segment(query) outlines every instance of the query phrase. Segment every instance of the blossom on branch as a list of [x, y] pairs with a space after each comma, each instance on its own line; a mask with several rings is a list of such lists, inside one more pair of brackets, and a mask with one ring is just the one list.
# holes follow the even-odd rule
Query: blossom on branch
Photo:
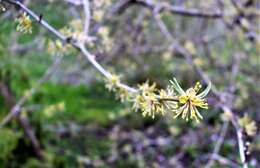
[[175, 78], [171, 82], [171, 87], [169, 87], [165, 90], [161, 89], [160, 91], [157, 89], [155, 84], [149, 85], [148, 81], [139, 86], [139, 91], [138, 95], [134, 98], [134, 102], [133, 106], [135, 110], [140, 109], [142, 112], [143, 116], [150, 116], [154, 119], [156, 114], [160, 114], [163, 115], [167, 112], [174, 112], [174, 119], [181, 115], [183, 120], [184, 118], [187, 122], [189, 119], [198, 121], [204, 117], [199, 113], [198, 108], [208, 109], [208, 105], [205, 99], [204, 99], [210, 90], [211, 84], [203, 91], [199, 93], [202, 86], [199, 82], [192, 88], [190, 88], [185, 92], [180, 86]]
[[252, 136], [256, 135], [257, 129], [257, 127], [255, 122], [256, 121], [252, 120], [247, 114], [242, 117], [238, 119], [238, 122], [240, 126], [244, 129], [247, 135]]
[[195, 119], [198, 123], [200, 119], [203, 119], [202, 115], [200, 113], [197, 108], [199, 108], [208, 109], [208, 105], [205, 99], [204, 99], [207, 94], [209, 93], [211, 86], [211, 84], [209, 84], [207, 88], [203, 91], [199, 93], [199, 92], [202, 86], [198, 81], [196, 84], [193, 88], [190, 88], [185, 91], [181, 88], [176, 79], [174, 78], [171, 82], [173, 88], [177, 91], [179, 95], [178, 98], [178, 102], [177, 107], [178, 108], [174, 109], [175, 114], [174, 118], [176, 118], [181, 115], [182, 119], [184, 119], [187, 121], [190, 119]]
[[29, 16], [24, 12], [21, 16], [16, 19], [16, 22], [18, 22], [17, 28], [16, 29], [17, 31], [25, 34], [28, 33], [32, 33], [32, 22]]

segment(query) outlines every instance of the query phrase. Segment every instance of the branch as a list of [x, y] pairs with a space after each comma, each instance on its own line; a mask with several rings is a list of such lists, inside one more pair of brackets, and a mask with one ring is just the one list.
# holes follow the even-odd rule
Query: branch
[[[17, 0], [2, 0], [4, 1], [20, 8], [34, 19], [51, 33], [55, 35], [58, 38], [64, 43], [71, 44], [74, 48], [78, 49], [93, 66], [104, 76], [108, 79], [111, 79], [112, 75], [110, 72], [105, 69], [95, 60], [95, 56], [88, 52], [88, 51], [84, 45], [84, 44], [80, 42], [75, 39], [69, 40], [67, 40], [71, 38], [65, 36], [49, 24], [41, 17], [36, 14], [31, 10]], [[31, 88], [29, 92], [20, 99], [17, 104], [13, 107], [11, 111], [4, 119], [0, 124], [0, 128], [4, 126], [6, 124], [15, 116], [20, 113], [21, 106], [25, 103], [30, 96], [34, 94], [34, 93], [41, 84], [50, 77], [51, 73], [54, 69], [52, 68], [56, 67], [56, 64], [55, 64], [49, 68], [43, 78], [39, 80], [37, 84], [32, 88]], [[123, 88], [129, 91], [129, 92], [136, 93], [138, 90], [127, 85], [119, 82], [118, 87], [119, 87]]]
[[222, 127], [220, 132], [221, 132], [216, 144], [212, 153], [210, 157], [210, 159], [206, 165], [205, 168], [210, 168], [214, 162], [216, 154], [217, 156], [220, 150], [221, 146], [222, 145], [228, 129], [229, 123], [229, 121], [225, 121]]
[[19, 1], [17, 0], [1, 0], [3, 1], [16, 6], [16, 7], [20, 8], [34, 19], [40, 24], [48, 30], [48, 31], [56, 36], [63, 41], [64, 41], [68, 38], [65, 36], [57, 30], [50, 25], [43, 19], [28, 8]]
[[209, 154], [205, 156], [207, 159], [210, 158], [213, 160], [217, 161], [222, 164], [230, 166], [232, 168], [236, 168], [240, 167], [240, 165], [233, 161], [228, 159], [225, 157], [218, 154], [214, 154], [214, 155]]
[[[111, 73], [106, 70], [95, 60], [95, 56], [89, 53], [84, 44], [78, 41], [76, 41], [76, 39], [71, 40], [67, 40], [71, 37], [67, 37], [65, 36], [49, 24], [43, 19], [41, 18], [31, 10], [17, 0], [2, 0], [17, 6], [27, 13], [29, 15], [39, 23], [51, 33], [53, 34], [63, 42], [69, 44], [70, 44], [75, 48], [81, 51], [81, 52], [91, 63], [98, 71], [106, 77], [106, 78], [111, 79]], [[131, 87], [125, 84], [121, 83], [119, 83], [118, 86], [128, 90], [128, 91], [136, 93], [137, 91], [137, 89]]]
[[90, 8], [89, 0], [83, 0], [83, 4], [85, 15], [84, 30], [84, 35], [88, 36], [90, 24], [91, 17]]
[[[95, 56], [88, 52], [88, 51], [84, 45], [85, 44], [79, 43], [77, 45], [82, 53], [90, 62], [100, 73], [108, 79], [111, 79], [112, 75], [111, 73], [106, 70], [95, 60]], [[131, 87], [125, 84], [121, 83], [119, 83], [118, 86], [119, 87], [123, 88], [131, 92], [136, 93], [137, 91], [137, 89]]]
[[[154, 10], [154, 15], [153, 15], [162, 33], [165, 37], [171, 44], [171, 48], [175, 49], [182, 55], [183, 55], [188, 63], [188, 64], [192, 65], [194, 69], [195, 69], [199, 76], [200, 75], [202, 77], [203, 81], [207, 83], [208, 85], [210, 82], [210, 78], [204, 73], [202, 69], [193, 62], [192, 55], [183, 47], [178, 43], [169, 31], [167, 27], [163, 21], [158, 14], [159, 8], [156, 9], [158, 10]], [[214, 94], [216, 95], [220, 95], [219, 91], [218, 91], [214, 85], [212, 85], [211, 89]]]
[[[193, 62], [192, 55], [183, 47], [176, 41], [175, 42], [174, 38], [169, 31], [164, 23], [156, 12], [156, 9], [154, 12], [154, 16], [161, 31], [165, 36], [172, 44], [172, 46], [180, 52], [186, 59], [189, 64], [193, 66], [196, 71], [206, 83], [209, 83], [210, 82], [210, 78], [204, 73], [202, 69]], [[222, 104], [221, 109], [225, 112], [227, 112], [232, 115], [231, 120], [232, 125], [234, 126], [237, 134], [238, 143], [240, 158], [243, 165], [243, 168], [247, 168], [248, 167], [246, 162], [244, 150], [244, 146], [242, 130], [237, 123], [237, 119], [235, 114], [232, 111], [230, 106], [231, 106], [229, 101], [223, 100], [223, 96], [222, 96], [221, 92], [218, 91], [214, 85], [212, 85], [212, 91], [215, 96], [218, 97]], [[216, 147], [216, 151], [218, 150]]]
[[244, 148], [245, 150], [245, 145], [244, 145], [242, 129], [240, 127], [237, 122], [237, 116], [234, 115], [234, 114], [229, 107], [225, 106], [223, 106], [222, 109], [226, 112], [230, 114], [231, 114], [230, 120], [236, 131], [238, 143], [239, 153], [240, 157], [243, 167], [244, 168], [248, 168], [248, 165], [246, 161], [245, 151]]
[[134, 1], [130, 1], [134, 4], [140, 5], [144, 7], [148, 8], [152, 10], [156, 9], [159, 5], [160, 7], [160, 11], [158, 12], [168, 11], [174, 14], [183, 15], [183, 16], [198, 17], [207, 18], [218, 19], [223, 17], [223, 14], [220, 12], [204, 12], [200, 11], [197, 9], [189, 8], [189, 9], [182, 7], [177, 6], [173, 6], [169, 4], [165, 3], [155, 3], [151, 1], [147, 0], [132, 0]]
[[40, 144], [37, 138], [36, 137], [32, 127], [31, 126], [27, 118], [20, 116], [17, 117], [19, 122], [23, 128], [25, 134], [29, 139], [32, 144], [32, 145], [34, 149], [35, 154], [37, 155], [39, 159], [43, 159], [44, 157], [43, 152], [40, 146]]
[[[19, 123], [22, 127], [26, 136], [29, 140], [31, 143], [35, 153], [39, 159], [43, 159], [43, 154], [42, 150], [40, 146], [40, 144], [35, 135], [34, 131], [31, 126], [30, 123], [27, 118], [23, 117], [20, 115], [18, 115], [17, 118]], [[5, 81], [0, 81], [0, 92], [3, 96], [6, 104], [9, 110], [10, 109], [14, 106], [14, 98], [12, 92], [12, 91], [9, 86], [8, 82], [6, 84]], [[6, 80], [8, 81], [8, 79]]]

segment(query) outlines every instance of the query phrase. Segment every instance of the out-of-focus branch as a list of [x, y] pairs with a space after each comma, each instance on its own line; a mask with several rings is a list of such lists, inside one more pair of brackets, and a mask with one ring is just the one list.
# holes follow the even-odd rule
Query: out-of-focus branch
[[[200, 67], [195, 64], [194, 63], [192, 59], [192, 55], [183, 47], [177, 42], [169, 31], [167, 27], [164, 22], [163, 22], [158, 14], [159, 13], [155, 11], [159, 11], [159, 7], [158, 10], [155, 10], [154, 12], [154, 16], [159, 27], [162, 33], [167, 39], [171, 44], [171, 48], [175, 50], [184, 56], [187, 62], [191, 65], [207, 84], [211, 83], [209, 78], [203, 71]], [[216, 95], [220, 95], [219, 91], [218, 91], [214, 85], [212, 85], [211, 89], [214, 94]]]
[[[230, 0], [232, 4], [236, 10], [237, 11], [237, 15], [235, 16], [234, 17], [231, 23], [228, 23], [223, 17], [222, 20], [228, 29], [233, 29], [234, 25], [235, 25], [240, 28], [244, 33], [245, 36], [249, 41], [254, 42], [259, 42], [260, 40], [259, 34], [254, 30], [247, 20], [248, 18], [255, 17], [259, 19], [259, 13], [256, 12], [248, 15], [245, 11], [244, 9], [248, 8], [254, 3], [253, 1], [250, 3], [245, 3], [243, 4], [238, 1], [234, 0]], [[224, 9], [224, 5], [223, 0], [217, 0], [219, 6], [222, 11]]]
[[25, 134], [29, 139], [34, 149], [35, 154], [36, 154], [39, 159], [43, 159], [44, 155], [43, 157], [43, 152], [41, 148], [40, 144], [37, 138], [36, 137], [32, 127], [30, 124], [30, 123], [26, 117], [23, 117], [19, 115], [17, 118], [23, 129]]
[[182, 7], [178, 6], [174, 6], [167, 3], [163, 3], [155, 2], [148, 0], [130, 0], [129, 2], [135, 4], [140, 5], [142, 6], [150, 9], [153, 10], [159, 6], [160, 6], [160, 10], [159, 12], [167, 11], [172, 13], [175, 14], [186, 16], [195, 17], [210, 18], [214, 19], [218, 19], [223, 17], [223, 15], [220, 11], [212, 12], [205, 12], [197, 9], [189, 8], [189, 9]]
[[229, 107], [225, 106], [223, 106], [223, 110], [227, 113], [231, 115], [230, 118], [230, 120], [236, 131], [238, 143], [240, 157], [243, 167], [244, 168], [248, 168], [248, 165], [246, 161], [245, 151], [244, 148], [245, 150], [245, 145], [243, 139], [243, 135], [241, 127], [238, 125], [237, 120], [237, 115], [236, 117], [232, 111], [231, 111]]
[[220, 135], [215, 146], [210, 158], [210, 159], [206, 165], [205, 168], [210, 168], [214, 162], [215, 156], [218, 155], [220, 149], [222, 144], [223, 144], [224, 140], [225, 137], [228, 129], [229, 123], [229, 121], [227, 120], [225, 120], [220, 132]]
[[69, 3], [70, 3], [77, 6], [82, 5], [83, 1], [82, 3], [82, 0], [64, 0], [67, 1]]
[[14, 102], [13, 101], [13, 96], [14, 95], [10, 94], [10, 90], [6, 85], [4, 82], [5, 81], [0, 81], [0, 91], [1, 95], [4, 97], [5, 105], [6, 103], [7, 107], [11, 107], [12, 106]]
[[[156, 8], [160, 8], [159, 13], [166, 11], [170, 12], [173, 14], [191, 17], [205, 18], [210, 19], [219, 19], [223, 20], [227, 28], [232, 28], [232, 25], [228, 24], [224, 19], [224, 15], [223, 10], [217, 10], [212, 12], [208, 11], [206, 13], [204, 9], [199, 9], [180, 7], [182, 6], [176, 6], [166, 3], [156, 2], [148, 0], [121, 0], [119, 3], [119, 7], [118, 5], [116, 12], [120, 13], [132, 5], [137, 5], [142, 6], [151, 10], [155, 10]], [[232, 0], [233, 3], [239, 12], [238, 16], [235, 17], [234, 21], [238, 21], [236, 23], [244, 32], [247, 38], [252, 41], [259, 41], [259, 37], [257, 33], [250, 27], [246, 27], [241, 23], [244, 18], [244, 14], [243, 10], [241, 10], [242, 7], [239, 8], [237, 4], [234, 0]], [[258, 13], [253, 15], [254, 16], [258, 17]], [[221, 4], [221, 0], [217, 1]]]
[[89, 0], [83, 0], [83, 4], [85, 16], [84, 27], [84, 35], [88, 36], [90, 24], [91, 18], [90, 5]]
[[13, 117], [18, 115], [21, 111], [21, 109], [24, 104], [37, 90], [46, 80], [48, 80], [55, 71], [60, 63], [62, 59], [62, 56], [58, 56], [51, 66], [49, 67], [45, 73], [42, 78], [40, 78], [37, 82], [30, 90], [25, 93], [23, 97], [21, 97], [18, 101], [11, 109], [10, 113], [2, 120], [0, 124], [0, 128], [1, 128], [9, 122]]
[[[206, 165], [205, 168], [210, 168], [214, 162], [214, 158], [219, 152], [221, 146], [224, 140], [224, 138], [226, 134], [228, 128], [229, 122], [228, 120], [225, 120], [221, 130], [221, 134], [215, 146], [210, 159]], [[237, 75], [239, 71], [239, 69], [240, 57], [237, 55], [233, 55], [234, 62], [232, 67], [230, 80], [229, 87], [228, 91], [231, 91], [233, 93], [235, 90], [235, 78]], [[229, 103], [233, 100], [226, 102]], [[229, 111], [225, 111], [228, 113], [229, 113]], [[228, 108], [227, 110], [229, 110]]]
[[[206, 73], [198, 66], [193, 62], [192, 55], [183, 47], [176, 41], [174, 39], [164, 23], [159, 16], [157, 11], [159, 11], [160, 10], [155, 10], [154, 12], [154, 16], [160, 29], [162, 32], [172, 45], [174, 49], [177, 49], [185, 58], [189, 64], [193, 66], [196, 71], [202, 78], [206, 83], [210, 83], [210, 79]], [[230, 119], [232, 124], [235, 128], [237, 135], [238, 144], [240, 157], [243, 167], [243, 168], [247, 168], [248, 166], [245, 157], [243, 137], [242, 130], [239, 126], [237, 122], [237, 118], [235, 114], [232, 112], [230, 102], [225, 100], [223, 100], [223, 94], [216, 89], [213, 84], [212, 89], [212, 91], [215, 96], [218, 97], [221, 102], [221, 108], [224, 112], [228, 113], [232, 116]], [[218, 146], [214, 149], [213, 153], [214, 155], [214, 151], [217, 152], [219, 151]], [[234, 75], [236, 74], [235, 72]]]
[[208, 154], [207, 156], [206, 154], [206, 159], [210, 158], [212, 160], [218, 161], [219, 163], [230, 166], [232, 168], [236, 168], [240, 167], [239, 164], [238, 164], [235, 162], [226, 158], [227, 157], [222, 156], [218, 154], [215, 154], [211, 155], [213, 154]]
[[[15, 117], [17, 118], [19, 123], [22, 127], [26, 136], [29, 140], [31, 143], [33, 148], [36, 155], [39, 159], [42, 159], [43, 157], [42, 148], [41, 150], [40, 144], [36, 137], [34, 132], [30, 124], [30, 123], [26, 117], [21, 117], [23, 116], [19, 115]], [[13, 105], [14, 107], [14, 97], [10, 88], [8, 85], [9, 84], [4, 82], [6, 81], [0, 81], [0, 93], [4, 98], [6, 104], [9, 110]]]

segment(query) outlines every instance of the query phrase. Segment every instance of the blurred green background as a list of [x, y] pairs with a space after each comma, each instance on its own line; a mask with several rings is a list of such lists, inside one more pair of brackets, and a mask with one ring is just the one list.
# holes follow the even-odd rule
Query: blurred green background
[[[143, 118], [141, 112], [134, 112], [129, 105], [120, 103], [120, 101], [115, 99], [115, 95], [107, 91], [102, 78], [88, 62], [76, 50], [65, 55], [58, 69], [52, 76], [50, 80], [46, 81], [26, 103], [21, 115], [29, 120], [43, 151], [44, 159], [38, 159], [31, 143], [16, 120], [14, 119], [6, 126], [0, 129], [0, 167], [7, 168], [41, 168], [64, 167], [68, 168], [81, 167], [98, 167], [102, 168], [115, 167], [133, 168], [138, 167], [203, 167], [207, 162], [217, 140], [223, 121], [216, 100], [213, 96], [208, 97], [211, 108], [207, 111], [202, 111], [204, 118], [201, 123], [187, 122], [180, 120], [175, 120], [169, 115], [155, 119]], [[112, 46], [106, 51], [100, 50], [104, 44], [98, 41], [96, 45], [89, 47], [93, 53], [97, 55], [97, 59], [103, 65], [112, 71], [123, 75], [123, 80], [132, 85], [148, 80], [157, 82], [159, 87], [165, 87], [173, 76], [177, 77], [184, 87], [188, 88], [201, 79], [194, 70], [179, 54], [169, 51], [169, 44], [156, 25], [149, 11], [136, 6], [123, 13], [106, 19], [104, 26], [108, 27]], [[195, 48], [194, 60], [211, 78], [217, 89], [225, 90], [229, 77], [232, 73], [233, 55], [241, 55], [239, 74], [234, 78], [238, 88], [234, 94], [233, 107], [238, 115], [242, 116], [247, 112], [258, 124], [260, 120], [259, 105], [260, 92], [259, 87], [260, 62], [259, 57], [259, 51], [256, 46], [243, 36], [243, 32], [235, 29], [235, 33], [225, 28], [221, 21], [208, 20], [178, 16], [165, 12], [161, 17], [177, 39], [184, 45], [191, 41]], [[33, 21], [33, 34], [23, 34], [17, 33], [15, 19], [20, 12], [13, 8], [0, 14], [0, 81], [7, 84], [14, 100], [18, 100], [44, 73], [56, 57], [47, 53], [46, 48], [48, 41], [55, 38]], [[42, 13], [45, 19], [58, 30], [66, 26], [69, 22], [77, 17], [81, 18], [83, 14], [77, 10], [81, 7], [57, 1], [27, 1], [28, 5], [37, 13]], [[219, 153], [224, 157], [229, 158], [231, 163], [216, 161], [212, 167], [236, 167], [240, 162], [236, 141], [236, 135], [233, 128], [229, 127], [228, 132]], [[258, 133], [255, 137], [249, 139], [252, 144], [249, 159], [251, 167], [257, 167], [260, 163], [260, 137]], [[9, 113], [10, 108], [1, 94], [0, 97], [0, 120]], [[209, 48], [205, 48], [205, 44], [200, 42], [203, 38], [212, 38]], [[206, 2], [200, 1], [200, 6], [207, 5]], [[98, 23], [93, 20], [93, 30]], [[253, 19], [252, 24], [258, 23]], [[90, 34], [96, 35], [94, 31]], [[12, 8], [7, 5], [7, 9]], [[104, 11], [112, 6], [108, 6]]]

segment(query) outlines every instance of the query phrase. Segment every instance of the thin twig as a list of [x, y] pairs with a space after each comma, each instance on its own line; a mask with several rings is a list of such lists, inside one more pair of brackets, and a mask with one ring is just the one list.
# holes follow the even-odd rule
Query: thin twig
[[170, 101], [177, 102], [180, 101], [176, 98], [160, 98], [159, 101]]
[[238, 143], [239, 153], [240, 157], [243, 167], [244, 168], [248, 168], [248, 165], [246, 161], [245, 151], [244, 148], [245, 150], [245, 145], [243, 139], [243, 135], [241, 127], [239, 126], [237, 122], [237, 118], [234, 114], [230, 109], [229, 107], [223, 105], [223, 110], [230, 114], [231, 114], [231, 119], [230, 117], [231, 122], [234, 127], [236, 131]]
[[225, 157], [218, 154], [213, 154], [215, 155], [209, 154], [205, 155], [207, 156], [203, 156], [207, 159], [209, 158], [216, 161], [217, 161], [222, 164], [227, 165], [233, 168], [237, 168], [241, 166], [240, 165], [232, 160], [228, 159]]

